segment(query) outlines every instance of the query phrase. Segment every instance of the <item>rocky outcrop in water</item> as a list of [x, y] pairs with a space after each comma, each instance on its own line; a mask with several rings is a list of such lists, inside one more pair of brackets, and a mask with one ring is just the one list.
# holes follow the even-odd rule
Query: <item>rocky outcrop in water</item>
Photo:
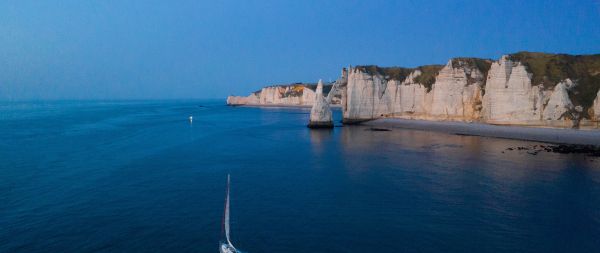
[[321, 80], [319, 80], [316, 90], [316, 95], [315, 102], [312, 107], [310, 115], [310, 120], [308, 126], [310, 128], [333, 128], [332, 112], [330, 108], [329, 104], [323, 94], [323, 84]]

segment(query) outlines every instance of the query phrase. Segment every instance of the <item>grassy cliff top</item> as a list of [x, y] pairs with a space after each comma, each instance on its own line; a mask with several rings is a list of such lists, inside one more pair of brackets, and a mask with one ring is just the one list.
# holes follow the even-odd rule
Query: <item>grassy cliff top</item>
[[543, 84], [548, 87], [552, 87], [557, 83], [567, 78], [574, 80], [576, 80], [585, 76], [596, 76], [600, 75], [600, 54], [592, 55], [579, 55], [553, 54], [534, 52], [521, 52], [509, 55], [509, 59], [513, 61], [520, 62], [526, 66], [527, 70], [533, 74], [532, 84], [536, 85]]
[[[332, 89], [333, 85], [332, 83], [324, 83], [323, 86], [323, 93], [325, 97], [329, 92]], [[312, 91], [316, 91], [317, 84], [315, 83], [311, 84], [305, 84], [305, 87], [312, 90]]]
[[427, 92], [429, 92], [432, 88], [432, 87], [435, 82], [436, 77], [441, 69], [445, 66], [443, 65], [426, 65], [424, 66], [420, 66], [415, 69], [417, 69], [421, 71], [420, 75], [416, 77], [414, 81], [423, 85], [427, 88]]
[[381, 67], [374, 65], [365, 65], [363, 66], [356, 66], [355, 69], [367, 74], [374, 75], [378, 74], [378, 75], [382, 76], [388, 80], [393, 80], [404, 81], [407, 77], [414, 70], [413, 68], [395, 67]]
[[415, 81], [419, 83], [424, 85], [429, 91], [435, 81], [435, 78], [439, 72], [444, 66], [442, 65], [430, 65], [420, 66], [415, 68], [393, 67], [381, 67], [374, 65], [367, 65], [363, 66], [356, 66], [355, 69], [361, 72], [366, 73], [372, 75], [379, 75], [383, 77], [387, 80], [396, 80], [402, 82], [413, 72], [418, 69], [423, 73], [415, 78]]
[[[414, 70], [419, 70], [423, 73], [416, 78], [416, 82], [423, 84], [429, 87], [435, 82], [435, 78], [444, 65], [429, 65], [419, 66], [415, 68], [395, 67], [381, 67], [374, 65], [367, 65], [361, 66], [359, 65], [354, 68], [366, 74], [374, 75], [377, 74], [389, 80], [393, 80], [404, 81]], [[460, 58], [452, 58], [453, 67], [457, 67], [467, 65], [479, 69], [482, 73], [487, 74], [493, 61], [489, 59], [470, 58], [462, 57]]]
[[547, 89], [553, 89], [556, 84], [561, 81], [568, 78], [579, 83], [570, 93], [570, 97], [573, 103], [588, 108], [592, 105], [597, 93], [600, 88], [600, 54], [590, 55], [578, 55], [556, 54], [533, 52], [519, 52], [514, 54], [509, 54], [509, 59], [513, 61], [522, 63], [527, 68], [528, 72], [532, 73], [532, 85], [538, 85], [542, 84]]
[[462, 66], [468, 66], [472, 68], [475, 68], [482, 72], [482, 73], [487, 74], [487, 73], [491, 67], [493, 60], [489, 59], [485, 59], [468, 57], [460, 57], [456, 58], [452, 58], [452, 66], [455, 68]]

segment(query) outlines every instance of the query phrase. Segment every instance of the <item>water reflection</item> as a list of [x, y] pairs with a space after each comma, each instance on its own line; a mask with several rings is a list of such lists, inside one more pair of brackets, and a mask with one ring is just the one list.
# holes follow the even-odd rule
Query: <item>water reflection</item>
[[310, 132], [310, 140], [312, 148], [313, 153], [316, 155], [322, 155], [327, 151], [326, 148], [326, 144], [327, 142], [331, 142], [333, 134], [333, 129], [308, 129], [306, 130]]
[[[434, 132], [400, 129], [389, 131], [371, 131], [367, 126], [347, 126], [339, 130], [339, 156], [349, 179], [356, 184], [390, 186], [383, 194], [393, 201], [406, 202], [410, 209], [401, 209], [397, 211], [411, 217], [412, 221], [398, 219], [398, 226], [406, 226], [412, 222], [428, 226], [432, 229], [450, 231], [460, 227], [459, 233], [464, 235], [481, 228], [486, 227], [498, 232], [489, 235], [488, 241], [497, 242], [509, 240], [522, 241], [532, 231], [548, 235], [547, 228], [540, 224], [551, 224], [553, 217], [565, 217], [571, 223], [561, 226], [566, 229], [576, 229], [573, 224], [581, 224], [579, 218], [569, 215], [569, 203], [578, 202], [577, 207], [571, 207], [575, 213], [589, 220], [596, 219], [582, 203], [598, 203], [598, 199], [588, 193], [598, 191], [598, 175], [594, 168], [600, 168], [600, 160], [582, 155], [549, 153], [543, 152], [533, 155], [523, 151], [506, 149], [522, 146], [530, 147], [542, 143], [515, 140], [456, 135]], [[515, 246], [510, 244], [495, 246], [499, 248]], [[552, 230], [551, 234], [560, 234], [560, 230]], [[490, 220], [488, 216], [495, 216], [496, 221]], [[445, 238], [453, 238], [448, 233]], [[521, 224], [530, 224], [532, 228]], [[597, 230], [590, 228], [590, 233]], [[388, 205], [381, 203], [382, 208]]]
[[[580, 156], [541, 152], [536, 155], [531, 155], [525, 151], [511, 150], [506, 149], [524, 146], [530, 146], [544, 144], [534, 142], [474, 136], [455, 135], [435, 132], [401, 129], [392, 129], [392, 131], [371, 131], [369, 127], [361, 126], [348, 126], [341, 128], [339, 139], [343, 155], [354, 162], [360, 162], [360, 159], [351, 159], [365, 154], [365, 150], [376, 151], [382, 154], [386, 153], [386, 158], [402, 163], [410, 162], [402, 159], [409, 155], [417, 155], [424, 161], [432, 162], [435, 166], [450, 167], [459, 169], [471, 167], [475, 164], [480, 167], [493, 172], [492, 176], [507, 179], [517, 180], [522, 177], [526, 177], [531, 170], [559, 170], [574, 162], [582, 162], [587, 166], [595, 161], [593, 158], [585, 159]], [[554, 166], [543, 166], [550, 162]]]

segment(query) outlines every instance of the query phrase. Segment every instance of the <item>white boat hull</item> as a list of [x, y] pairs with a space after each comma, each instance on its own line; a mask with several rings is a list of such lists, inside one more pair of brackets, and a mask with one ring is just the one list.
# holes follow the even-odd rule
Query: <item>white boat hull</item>
[[237, 253], [238, 251], [232, 246], [226, 243], [221, 243], [220, 245], [219, 252], [222, 253]]

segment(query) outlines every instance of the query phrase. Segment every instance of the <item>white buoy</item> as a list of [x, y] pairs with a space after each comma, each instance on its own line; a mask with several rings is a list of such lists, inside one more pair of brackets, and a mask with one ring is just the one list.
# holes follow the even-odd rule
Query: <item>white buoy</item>
[[193, 116], [189, 116], [189, 120], [190, 124], [193, 123]]

